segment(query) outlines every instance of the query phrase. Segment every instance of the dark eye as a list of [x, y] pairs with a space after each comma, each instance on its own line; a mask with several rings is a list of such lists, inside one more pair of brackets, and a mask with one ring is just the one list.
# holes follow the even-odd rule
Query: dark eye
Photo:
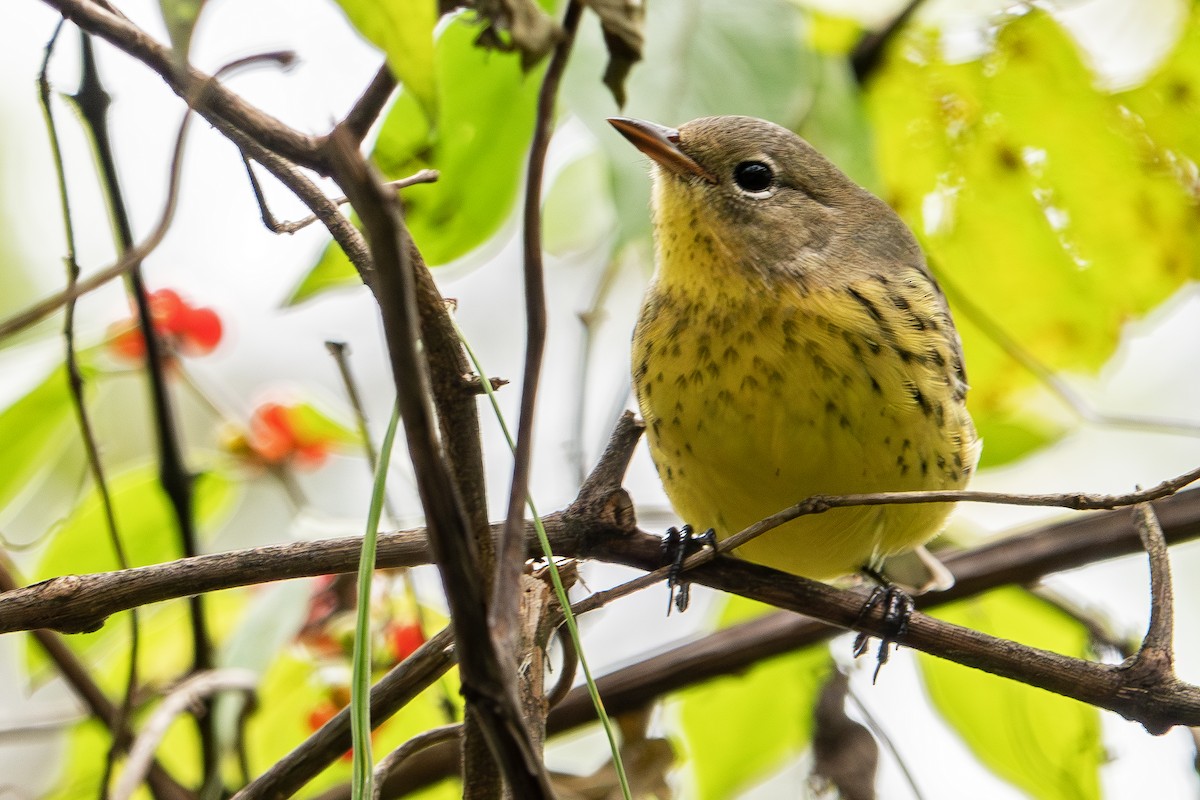
[[734, 180], [739, 187], [748, 192], [762, 192], [770, 187], [774, 177], [772, 169], [765, 163], [758, 161], [746, 161], [737, 165], [734, 170]]

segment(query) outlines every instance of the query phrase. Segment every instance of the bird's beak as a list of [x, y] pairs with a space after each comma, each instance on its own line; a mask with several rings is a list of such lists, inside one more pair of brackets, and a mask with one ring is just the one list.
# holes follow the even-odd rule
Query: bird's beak
[[610, 117], [607, 121], [636, 147], [662, 167], [675, 174], [685, 177], [690, 175], [697, 176], [713, 184], [718, 182], [715, 176], [679, 148], [680, 138], [678, 130], [642, 120], [622, 117]]

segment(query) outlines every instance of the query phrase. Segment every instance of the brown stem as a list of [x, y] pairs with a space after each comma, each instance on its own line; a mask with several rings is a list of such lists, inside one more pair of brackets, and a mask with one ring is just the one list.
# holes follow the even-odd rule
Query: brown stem
[[362, 220], [379, 284], [378, 297], [401, 414], [418, 490], [429, 526], [429, 543], [441, 573], [459, 648], [460, 671], [467, 705], [476, 715], [494, 757], [516, 796], [533, 798], [553, 796], [545, 770], [522, 724], [515, 684], [515, 664], [507, 665], [499, 658], [488, 629], [486, 599], [481, 586], [478, 555], [459, 488], [440, 447], [430, 392], [430, 373], [418, 347], [419, 321], [416, 281], [410, 260], [409, 236], [401, 218], [397, 199], [363, 158], [351, 138], [335, 133], [330, 141], [330, 160], [334, 176]]
[[489, 620], [498, 649], [505, 653], [517, 639], [519, 583], [525, 556], [522, 538], [532, 457], [533, 419], [546, 335], [546, 314], [541, 231], [541, 188], [546, 153], [553, 132], [555, 107], [559, 84], [571, 51], [583, 8], [580, 0], [571, 0], [565, 13], [562, 36], [556, 44], [539, 91], [535, 127], [529, 155], [523, 216], [526, 346], [518, 427], [505, 528], [498, 545], [496, 578]]
[[396, 81], [386, 62], [380, 67], [370, 83], [339, 126], [352, 136], [355, 143], [361, 143], [380, 114], [397, 85]]
[[[341, 756], [351, 745], [350, 710], [347, 706], [306, 740], [236, 794], [233, 800], [260, 800], [290, 797], [296, 793], [308, 782]], [[370, 695], [370, 718], [375, 726], [389, 718], [447, 670], [452, 664], [452, 656], [449, 649], [451, 634], [448, 627], [423, 644], [406, 659], [391, 670], [372, 687]]]

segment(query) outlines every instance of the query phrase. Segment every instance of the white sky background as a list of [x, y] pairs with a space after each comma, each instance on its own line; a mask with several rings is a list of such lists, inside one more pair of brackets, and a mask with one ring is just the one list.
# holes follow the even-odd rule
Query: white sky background
[[[192, 130], [175, 227], [146, 265], [150, 287], [174, 286], [195, 303], [218, 308], [229, 335], [215, 355], [188, 362], [198, 379], [243, 419], [261, 398], [301, 392], [342, 410], [340, 382], [322, 344], [329, 337], [349, 341], [372, 423], [381, 431], [393, 397], [373, 306], [365, 289], [339, 293], [285, 313], [277, 306], [328, 240], [318, 225], [287, 238], [264, 230], [235, 148], [200, 121]], [[229, 87], [301, 130], [321, 134], [341, 115], [373, 75], [381, 59], [358, 39], [331, 4], [317, 0], [211, 1], [198, 34], [192, 61], [206, 71], [250, 53], [289, 47], [301, 55], [300, 65], [288, 73], [265, 69], [233, 77]], [[17, 222], [7, 224], [43, 294], [61, 286], [62, 236], [53, 173], [33, 81], [56, 15], [34, 0], [6, 3], [0, 43], [0, 200]], [[1126, 344], [1103, 375], [1073, 382], [1100, 410], [1197, 419], [1200, 398], [1200, 298], [1187, 290], [1150, 318], [1131, 326]], [[1198, 440], [1085, 428], [1019, 465], [979, 476], [976, 489], [1119, 491], [1152, 484], [1197, 465]], [[551, 317], [533, 484], [539, 507], [549, 511], [572, 499], [577, 483], [568, 452], [575, 409], [581, 328], [575, 316], [589, 304], [596, 264], [550, 261], [547, 274]], [[104, 46], [100, 63], [113, 98], [113, 138], [137, 237], [152, 228], [160, 211], [181, 104], [149, 70]], [[896, 741], [927, 798], [957, 798], [967, 785], [978, 799], [1020, 796], [977, 765], [957, 739], [926, 712], [913, 661], [901, 654], [873, 688], [861, 667], [854, 688]], [[459, 299], [458, 317], [491, 375], [519, 378], [524, 332], [510, 310], [521, 308], [519, 249], [514, 237], [482, 268], [438, 273], [445, 295]], [[1065, 16], [1112, 86], [1129, 82], [1153, 67], [1152, 54], [1166, 52], [1183, 4], [1169, 0], [1094, 0], [1073, 4]], [[1106, 715], [1106, 740], [1114, 759], [1104, 773], [1108, 797], [1186, 797], [1199, 792], [1185, 733], [1152, 739], [1137, 727]], [[693, 636], [705, 623], [704, 592], [691, 613], [663, 618], [664, 591], [654, 590], [584, 621], [590, 656], [599, 672]], [[62, 755], [54, 736], [5, 736], [4, 731], [30, 722], [71, 717], [77, 706], [60, 685], [45, 686], [28, 698], [17, 680], [0, 679], [0, 800], [7, 780], [18, 779], [34, 792], [50, 783], [54, 772], [29, 765]], [[586, 462], [591, 463], [606, 438], [612, 405], [626, 375], [627, 345], [643, 276], [625, 274], [601, 325], [587, 411]], [[1148, 608], [1145, 569], [1140, 559], [1127, 559], [1054, 578], [1053, 586], [1110, 617], [1122, 632], [1142, 629]], [[345, 458], [301, 481], [317, 510], [292, 531], [269, 530], [270, 540], [321, 533], [357, 534], [369, 487], [361, 463]], [[61, 102], [58, 115], [72, 179], [81, 261], [87, 269], [111, 263], [112, 247], [78, 126]], [[22, 394], [60, 354], [58, 331], [47, 329], [41, 342], [0, 350], [0, 404]], [[1200, 644], [1187, 636], [1200, 614], [1200, 588], [1182, 579], [1176, 586], [1180, 677], [1200, 683]], [[644, 452], [628, 478], [647, 529], [669, 525], [667, 507]], [[127, 309], [121, 290], [115, 285], [80, 304], [80, 336], [95, 339]], [[502, 516], [509, 468], [498, 431], [484, 413], [493, 517]], [[987, 532], [1034, 520], [1040, 511], [966, 508], [960, 519]], [[952, 15], [968, 52], [978, 10], [1001, 4], [932, 2], [926, 13]], [[76, 37], [64, 40], [51, 74], [60, 90], [74, 88]], [[551, 751], [553, 762], [593, 767], [603, 751], [577, 744]], [[804, 774], [792, 769], [756, 792], [758, 798], [797, 796]], [[137, 23], [163, 39], [155, 2], [120, 3]], [[0, 676], [13, 676], [21, 663], [17, 636], [0, 637]], [[270, 519], [281, 507], [266, 488], [248, 499], [247, 518]], [[297, 218], [302, 206], [265, 178], [277, 218]], [[1200, 573], [1200, 548], [1184, 545], [1173, 552], [1178, 575]], [[894, 764], [884, 760], [883, 798], [911, 797]], [[586, 573], [590, 588], [601, 588], [628, 573], [598, 564]], [[222, 532], [216, 548], [255, 545], [242, 530]], [[514, 419], [518, 390], [502, 391], [509, 419]], [[552, 165], [581, 144], [557, 142]], [[862, 1], [854, 4], [878, 15], [883, 4]], [[409, 495], [399, 478], [394, 496]]]

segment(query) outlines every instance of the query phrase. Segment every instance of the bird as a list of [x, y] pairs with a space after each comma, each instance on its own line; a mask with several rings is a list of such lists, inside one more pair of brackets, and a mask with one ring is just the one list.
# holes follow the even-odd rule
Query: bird
[[[887, 204], [854, 182], [799, 135], [771, 122], [743, 115], [698, 118], [676, 128], [622, 116], [608, 122], [651, 160], [655, 271], [646, 291], [632, 339], [632, 383], [654, 463], [675, 513], [690, 526], [710, 529], [719, 541], [812, 495], [963, 489], [977, 465], [981, 444], [966, 406], [967, 382], [961, 345], [948, 305], [911, 231]], [[953, 579], [922, 547], [943, 529], [952, 506], [944, 503], [838, 508], [793, 520], [735, 549], [736, 556], [821, 582], [867, 573], [887, 583], [890, 569], [915, 591], [945, 587]]]

